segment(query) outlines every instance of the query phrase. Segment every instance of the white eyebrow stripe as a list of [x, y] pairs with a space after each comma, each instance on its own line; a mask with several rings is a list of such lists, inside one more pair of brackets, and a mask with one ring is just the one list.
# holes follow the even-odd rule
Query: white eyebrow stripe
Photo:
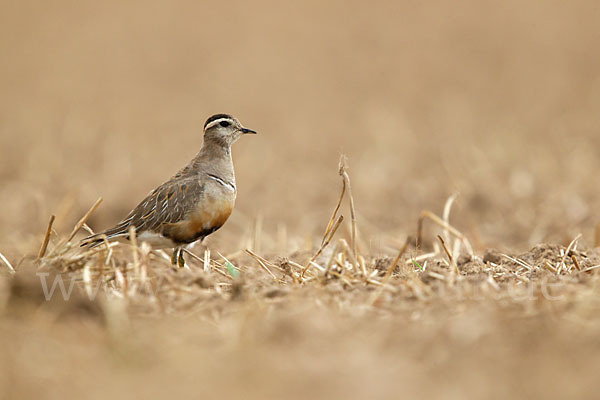
[[204, 128], [205, 130], [210, 128], [218, 124], [223, 121], [226, 121], [232, 124], [234, 123], [231, 118], [222, 118], [215, 120], [210, 123]]
[[222, 185], [233, 191], [237, 190], [235, 184], [227, 182], [215, 175], [209, 174], [207, 174], [209, 178], [210, 178], [216, 181]]

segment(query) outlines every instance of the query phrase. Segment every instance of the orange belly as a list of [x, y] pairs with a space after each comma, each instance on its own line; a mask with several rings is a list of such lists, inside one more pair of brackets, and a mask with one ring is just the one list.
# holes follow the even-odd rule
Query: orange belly
[[234, 198], [225, 198], [217, 200], [213, 198], [206, 198], [200, 202], [194, 211], [189, 214], [185, 220], [177, 223], [167, 225], [162, 229], [162, 234], [177, 243], [191, 243], [206, 236], [220, 228], [226, 221], [232, 213], [234, 205]]

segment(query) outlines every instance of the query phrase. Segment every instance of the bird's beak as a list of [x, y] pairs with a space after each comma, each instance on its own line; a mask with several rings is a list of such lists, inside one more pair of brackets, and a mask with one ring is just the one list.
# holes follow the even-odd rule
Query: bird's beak
[[241, 128], [241, 132], [244, 134], [257, 134], [257, 132], [253, 130], [246, 128]]

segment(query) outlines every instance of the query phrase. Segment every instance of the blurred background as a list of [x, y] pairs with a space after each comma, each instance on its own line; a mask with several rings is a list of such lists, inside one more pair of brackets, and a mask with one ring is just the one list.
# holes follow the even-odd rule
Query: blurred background
[[[599, 7], [595, 1], [466, 1], [458, 3], [442, 1], [305, 1], [301, 2], [257, 1], [52, 2], [4, 1], [0, 15], [0, 48], [4, 61], [0, 66], [0, 204], [0, 244], [12, 257], [28, 252], [27, 235], [34, 234], [38, 243], [51, 213], [57, 213], [57, 230], [68, 230], [100, 195], [105, 201], [89, 223], [98, 231], [124, 216], [150, 189], [167, 179], [194, 156], [201, 146], [203, 121], [214, 112], [232, 113], [261, 134], [238, 142], [233, 150], [239, 189], [238, 204], [228, 229], [238, 237], [252, 219], [261, 218], [266, 235], [285, 225], [289, 237], [320, 234], [337, 199], [340, 184], [336, 171], [340, 153], [348, 155], [359, 219], [366, 236], [384, 232], [400, 237], [413, 232], [419, 212], [426, 208], [439, 213], [446, 198], [457, 191], [460, 195], [452, 220], [479, 245], [525, 249], [544, 240], [567, 241], [581, 231], [588, 242], [600, 208], [597, 172], [600, 166], [600, 51]], [[218, 242], [225, 236], [220, 232], [212, 240]]]
[[[580, 249], [593, 243], [593, 229], [600, 220], [600, 4], [596, 1], [473, 0], [277, 1], [71, 1], [0, 0], [0, 251], [17, 266], [24, 255], [37, 252], [51, 214], [56, 214], [55, 232], [63, 238], [100, 195], [105, 200], [88, 222], [97, 231], [117, 222], [151, 190], [187, 163], [201, 148], [203, 123], [212, 113], [231, 113], [260, 135], [242, 138], [233, 149], [239, 200], [230, 221], [209, 239], [209, 247], [224, 253], [243, 249], [259, 226], [262, 233], [260, 253], [271, 259], [306, 247], [323, 232], [339, 194], [338, 160], [341, 153], [348, 156], [363, 254], [378, 256], [380, 242], [387, 243], [387, 255], [415, 232], [418, 215], [424, 208], [440, 214], [447, 197], [459, 192], [450, 221], [470, 238], [479, 256], [488, 246], [515, 254], [541, 242], [566, 244], [581, 232]], [[562, 398], [596, 394], [600, 305], [595, 274], [581, 274], [562, 282], [580, 283], [565, 302], [509, 302], [494, 291], [483, 300], [453, 299], [451, 293], [415, 302], [392, 296], [387, 303], [391, 311], [364, 308], [371, 288], [347, 290], [337, 283], [292, 287], [259, 280], [246, 282], [249, 301], [229, 301], [207, 288], [187, 318], [170, 317], [129, 321], [116, 302], [88, 318], [73, 304], [64, 318], [60, 307], [3, 306], [8, 296], [36, 301], [14, 281], [0, 279], [0, 398], [128, 397], [131, 389], [149, 396], [201, 393], [211, 397], [280, 398], [366, 398], [402, 393], [408, 397], [477, 398], [535, 397]], [[172, 275], [187, 285], [185, 271]]]

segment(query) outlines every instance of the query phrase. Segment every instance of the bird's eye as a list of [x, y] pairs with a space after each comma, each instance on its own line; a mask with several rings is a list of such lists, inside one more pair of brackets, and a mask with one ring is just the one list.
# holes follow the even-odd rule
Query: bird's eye
[[221, 127], [226, 127], [230, 126], [230, 123], [226, 121], [221, 121], [220, 124]]

